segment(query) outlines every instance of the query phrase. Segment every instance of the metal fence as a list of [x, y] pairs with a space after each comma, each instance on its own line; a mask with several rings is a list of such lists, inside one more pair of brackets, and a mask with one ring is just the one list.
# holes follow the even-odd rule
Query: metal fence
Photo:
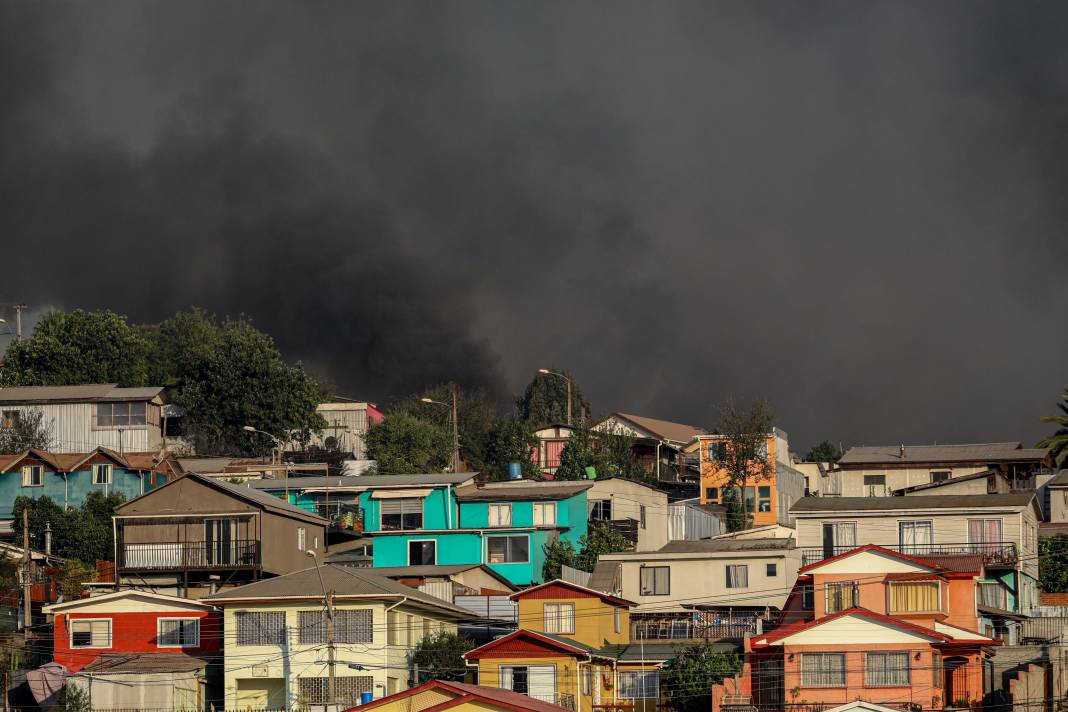
[[[912, 556], [922, 557], [926, 555], [981, 555], [986, 566], [1015, 566], [1018, 560], [1016, 544], [1012, 542], [978, 542], [971, 543], [919, 544], [912, 545], [890, 544], [878, 544], [884, 548]], [[859, 545], [844, 545], [807, 548], [802, 549], [802, 566], [810, 565], [855, 549]]]

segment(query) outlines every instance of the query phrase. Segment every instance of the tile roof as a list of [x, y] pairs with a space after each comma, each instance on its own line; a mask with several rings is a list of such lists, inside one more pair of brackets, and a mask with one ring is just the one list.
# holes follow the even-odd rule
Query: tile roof
[[[404, 475], [363, 475], [341, 476], [292, 476], [288, 478], [288, 488], [298, 488], [346, 487], [353, 488], [381, 488], [411, 486], [458, 485], [473, 479], [478, 473], [467, 472], [461, 473], [412, 474]], [[248, 482], [249, 487], [262, 490], [283, 489], [287, 486], [287, 480], [280, 478], [267, 478]]]
[[901, 452], [903, 445], [867, 446], [851, 447], [838, 461], [838, 465], [869, 464], [978, 462], [995, 462], [1041, 460], [1048, 451], [1041, 449], [1023, 449], [1020, 442], [999, 442], [991, 443], [936, 445], [904, 445], [904, 457]]
[[20, 386], [0, 388], [0, 403], [17, 404], [26, 404], [56, 402], [78, 402], [140, 400], [150, 400], [161, 394], [164, 389], [162, 386], [125, 388], [112, 383], [109, 384], [88, 384], [57, 386]]
[[602, 420], [601, 423], [613, 417], [629, 421], [641, 429], [649, 432], [662, 439], [686, 444], [699, 435], [709, 434], [707, 430], [701, 427], [619, 412], [615, 412]]
[[803, 497], [794, 504], [790, 511], [794, 513], [815, 512], [920, 510], [931, 509], [1014, 507], [1027, 506], [1035, 497], [1034, 491], [1024, 491], [1000, 494], [887, 497]]
[[519, 481], [489, 483], [483, 486], [465, 485], [455, 489], [457, 499], [463, 501], [545, 500], [565, 499], [590, 489], [593, 485], [594, 481], [532, 481], [523, 480]]
[[204, 668], [209, 663], [206, 659], [181, 653], [169, 652], [160, 653], [103, 653], [96, 658], [81, 670], [85, 673], [160, 673], [192, 671]]

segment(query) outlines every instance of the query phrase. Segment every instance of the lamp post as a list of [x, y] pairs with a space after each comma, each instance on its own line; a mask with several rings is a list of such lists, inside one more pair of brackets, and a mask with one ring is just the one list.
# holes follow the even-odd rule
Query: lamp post
[[321, 574], [319, 562], [315, 550], [308, 549], [304, 553], [313, 559], [323, 594], [324, 603], [326, 610], [326, 634], [328, 654], [328, 674], [327, 709], [331, 709], [335, 704], [335, 670], [336, 656], [334, 636], [334, 620], [333, 593], [327, 590]]
[[562, 373], [552, 371], [543, 368], [538, 369], [538, 373], [557, 376], [566, 380], [567, 388], [567, 418], [566, 422], [568, 426], [572, 426], [572, 383], [570, 377]]
[[451, 408], [453, 446], [452, 463], [452, 469], [454, 473], [459, 472], [460, 464], [458, 437], [457, 390], [456, 385], [452, 383], [451, 394], [451, 406], [447, 403], [434, 400], [428, 397], [421, 397], [421, 402], [440, 405]]

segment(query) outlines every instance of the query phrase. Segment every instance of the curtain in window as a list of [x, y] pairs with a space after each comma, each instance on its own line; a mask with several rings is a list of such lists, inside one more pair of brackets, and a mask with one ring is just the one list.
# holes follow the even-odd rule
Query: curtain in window
[[969, 543], [990, 543], [1002, 541], [1002, 523], [1000, 519], [968, 519]]
[[906, 650], [899, 652], [869, 653], [866, 656], [865, 677], [865, 683], [869, 686], [908, 686], [910, 681], [909, 654]]
[[574, 624], [575, 608], [574, 604], [552, 604], [548, 603], [544, 605], [544, 620], [545, 632], [550, 633], [565, 633], [569, 634], [575, 631]]
[[929, 553], [929, 548], [933, 543], [933, 534], [932, 523], [928, 521], [919, 522], [900, 522], [900, 544], [906, 548], [906, 553], [914, 554], [919, 553]]
[[838, 523], [834, 525], [834, 542], [840, 553], [843, 551], [856, 546], [856, 524], [851, 523]]
[[840, 687], [845, 685], [845, 655], [841, 653], [802, 653], [801, 659], [802, 685], [808, 687]]
[[851, 581], [847, 582], [835, 582], [826, 584], [826, 613], [829, 614], [835, 613], [858, 605], [857, 598], [857, 586], [856, 582]]
[[726, 568], [726, 584], [727, 588], [743, 588], [748, 586], [747, 565], [728, 565]]
[[670, 571], [669, 567], [644, 567], [640, 569], [640, 591], [641, 595], [668, 595], [670, 587]]
[[618, 673], [618, 684], [619, 696], [624, 699], [657, 699], [659, 695], [659, 671], [624, 671]]
[[939, 591], [939, 586], [937, 582], [893, 582], [891, 586], [891, 612], [920, 612], [940, 610]]

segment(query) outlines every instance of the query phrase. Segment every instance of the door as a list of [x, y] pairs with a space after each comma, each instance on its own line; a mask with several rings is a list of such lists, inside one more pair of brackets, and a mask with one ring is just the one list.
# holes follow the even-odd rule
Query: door
[[944, 702], [948, 705], [955, 705], [960, 701], [970, 701], [972, 697], [968, 682], [968, 671], [967, 658], [956, 656], [944, 658], [944, 686], [945, 698]]
[[204, 521], [205, 562], [207, 565], [220, 566], [234, 565], [237, 561], [237, 518], [211, 518]]

